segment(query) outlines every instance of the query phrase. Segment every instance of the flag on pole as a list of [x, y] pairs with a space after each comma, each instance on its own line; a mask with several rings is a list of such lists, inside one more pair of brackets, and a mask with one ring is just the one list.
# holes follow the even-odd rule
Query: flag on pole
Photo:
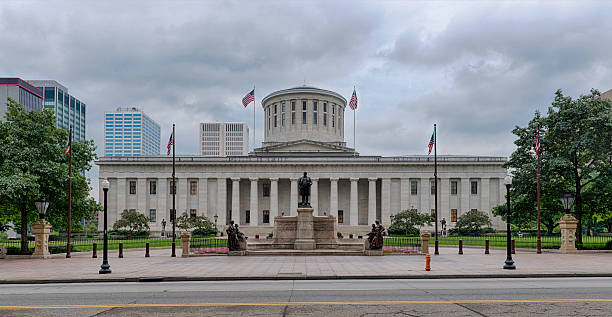
[[171, 151], [171, 147], [173, 146], [174, 142], [174, 138], [173, 133], [171, 133], [169, 141], [167, 147], [167, 155], [170, 155]]
[[431, 152], [435, 141], [434, 140], [434, 135], [432, 132], [432, 135], [428, 145], [428, 150], [429, 150], [428, 154], [429, 156]]
[[69, 135], [69, 137], [68, 142], [66, 146], [66, 150], [65, 155], [68, 155], [70, 153], [71, 149], [71, 135]]
[[534, 146], [536, 154], [537, 153], [539, 153], [541, 148], [540, 143], [540, 135], [539, 131], [538, 131], [534, 141]]
[[358, 100], [355, 89], [354, 89], [349, 105], [352, 110], [355, 110], [357, 108], [358, 104]]
[[252, 102], [254, 101], [254, 88], [253, 90], [246, 94], [244, 98], [242, 100], [243, 106], [246, 107]]

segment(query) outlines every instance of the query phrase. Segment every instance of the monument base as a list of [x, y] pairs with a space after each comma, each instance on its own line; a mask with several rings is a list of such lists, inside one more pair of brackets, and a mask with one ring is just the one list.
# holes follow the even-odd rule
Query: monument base
[[383, 256], [383, 250], [381, 249], [379, 250], [364, 250], [364, 255], [369, 256]]
[[230, 251], [228, 252], [228, 256], [244, 256], [246, 255], [246, 251], [244, 250], [240, 250], [242, 251]]
[[294, 245], [294, 249], [299, 250], [314, 250], [316, 247], [315, 240], [313, 239], [296, 239]]

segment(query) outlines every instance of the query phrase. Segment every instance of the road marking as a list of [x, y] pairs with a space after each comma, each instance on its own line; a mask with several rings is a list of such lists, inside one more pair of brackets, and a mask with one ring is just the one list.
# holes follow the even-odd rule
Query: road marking
[[286, 306], [284, 305], [299, 306], [330, 305], [387, 305], [410, 304], [483, 304], [506, 303], [567, 303], [590, 302], [612, 302], [612, 299], [535, 299], [531, 300], [527, 299], [508, 299], [486, 300], [438, 300], [404, 301], [361, 301], [349, 302], [345, 301], [315, 302], [242, 302], [244, 303], [232, 302], [200, 303], [138, 304], [116, 304], [94, 305], [59, 305], [37, 306], [25, 306], [21, 305], [9, 306], [0, 306], [0, 310], [33, 309], [72, 309], [95, 308], [132, 308], [155, 307], [205, 307], [228, 306]]

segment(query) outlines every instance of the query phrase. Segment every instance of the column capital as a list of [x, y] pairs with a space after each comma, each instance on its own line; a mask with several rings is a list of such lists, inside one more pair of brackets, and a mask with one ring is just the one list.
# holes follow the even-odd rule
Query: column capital
[[358, 178], [350, 178], [350, 181], [352, 182], [356, 182], [360, 179]]
[[311, 179], [314, 183], [315, 182], [319, 181], [319, 178], [317, 177], [311, 177]]
[[234, 182], [236, 182], [240, 181], [240, 178], [239, 177], [233, 177], [230, 179]]
[[337, 177], [332, 177], [331, 176], [330, 181], [335, 182], [336, 182], [340, 179]]
[[369, 176], [368, 181], [373, 182], [373, 181], [377, 181], [378, 178], [374, 177], [370, 177]]
[[259, 179], [258, 177], [250, 177], [249, 180], [253, 182], [256, 181], [260, 180]]
[[269, 178], [270, 181], [274, 182], [278, 182], [279, 178], [277, 177], [275, 178]]
[[289, 181], [293, 182], [297, 182], [298, 180], [298, 178], [293, 177], [289, 179], [291, 180]]

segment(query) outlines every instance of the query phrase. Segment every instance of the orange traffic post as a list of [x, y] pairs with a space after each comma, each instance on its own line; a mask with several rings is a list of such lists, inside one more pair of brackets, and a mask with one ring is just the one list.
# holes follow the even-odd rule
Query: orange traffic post
[[426, 271], [430, 271], [431, 269], [430, 265], [431, 257], [429, 253], [427, 254], [426, 255], [426, 264], [425, 269]]

